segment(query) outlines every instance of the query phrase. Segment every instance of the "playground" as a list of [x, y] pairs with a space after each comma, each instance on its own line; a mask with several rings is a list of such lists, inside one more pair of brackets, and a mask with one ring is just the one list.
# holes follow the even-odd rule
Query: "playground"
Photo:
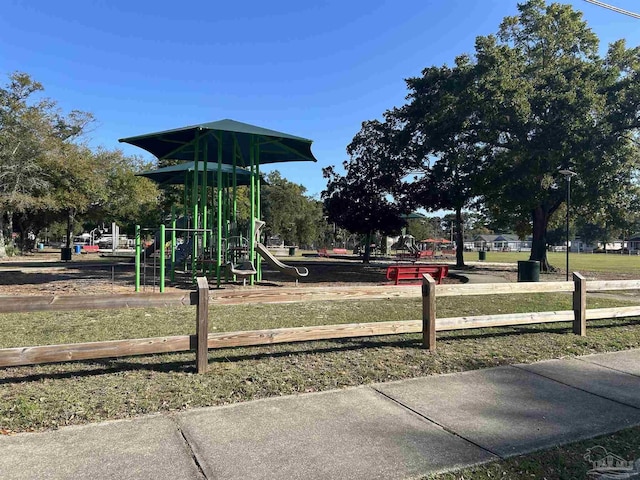
[[[0, 263], [0, 295], [86, 294], [115, 293], [132, 293], [135, 289], [135, 265], [129, 261], [116, 261], [112, 258], [101, 258], [97, 254], [75, 255], [71, 262], [59, 262], [59, 251], [51, 249], [36, 253], [27, 257], [15, 257], [10, 261]], [[352, 256], [348, 259], [333, 259], [318, 257], [314, 252], [305, 252], [305, 256], [283, 257], [279, 259], [289, 265], [308, 269], [309, 275], [300, 278], [297, 283], [301, 286], [375, 285], [391, 283], [386, 277], [387, 267], [396, 263], [390, 260], [374, 262], [364, 266], [358, 257]], [[275, 288], [295, 285], [295, 281], [290, 275], [266, 264], [263, 268], [263, 279], [252, 287], [243, 284], [242, 279], [222, 284], [223, 289]], [[155, 271], [155, 283], [153, 264], [141, 269], [141, 281], [140, 292], [152, 293], [159, 292], [157, 263]], [[167, 282], [166, 293], [194, 289], [189, 273], [177, 273], [175, 283]], [[443, 280], [447, 282], [460, 282], [451, 278]], [[211, 280], [211, 286], [215, 289], [215, 280]]]
[[[106, 293], [132, 293], [135, 288], [134, 264], [129, 260], [123, 259], [119, 261], [109, 257], [103, 258], [95, 254], [74, 255], [71, 262], [60, 262], [58, 250], [46, 249], [28, 256], [16, 257], [0, 263], [0, 295], [30, 295], [59, 294], [88, 295]], [[298, 279], [299, 286], [379, 285], [395, 283], [386, 277], [387, 268], [394, 265], [414, 265], [408, 261], [399, 262], [391, 257], [375, 258], [371, 264], [363, 265], [360, 257], [353, 255], [341, 255], [339, 259], [320, 256], [317, 252], [307, 251], [294, 256], [278, 257], [285, 264], [308, 269], [309, 275]], [[571, 270], [583, 272], [588, 278], [602, 280], [625, 279], [635, 279], [640, 268], [640, 257], [623, 255], [571, 254]], [[469, 267], [466, 273], [482, 277], [487, 275], [500, 278], [507, 282], [517, 282], [517, 261], [528, 259], [527, 253], [487, 252], [487, 261], [478, 261], [476, 252], [465, 252], [465, 260]], [[263, 279], [250, 288], [276, 288], [296, 285], [294, 278], [266, 264], [263, 270]], [[159, 269], [156, 261], [155, 272], [153, 262], [141, 270], [141, 292], [158, 292]], [[170, 292], [189, 290], [195, 288], [188, 273], [177, 274], [177, 282], [167, 284], [165, 291]], [[454, 263], [452, 258], [434, 261], [417, 261], [415, 265], [446, 265], [452, 270]], [[562, 266], [565, 260], [564, 253], [548, 252], [551, 265]], [[540, 281], [562, 281], [565, 273], [561, 270], [555, 273], [541, 275]], [[459, 271], [459, 275], [443, 278], [444, 283], [463, 283], [465, 271]], [[247, 289], [240, 280], [222, 284], [223, 289]], [[214, 279], [210, 285], [215, 288]]]
[[[157, 285], [160, 292], [164, 292], [167, 280], [175, 282], [180, 271], [195, 284], [196, 275], [206, 275], [219, 285], [241, 280], [244, 285], [262, 281], [262, 260], [272, 268], [297, 280], [308, 276], [306, 267], [283, 264], [261, 241], [261, 231], [265, 224], [261, 219], [261, 165], [286, 162], [317, 161], [311, 151], [311, 140], [228, 119], [194, 125], [122, 139], [118, 140], [139, 147], [154, 155], [160, 161], [180, 162], [176, 165], [166, 166], [138, 174], [158, 184], [161, 188], [171, 185], [181, 185], [183, 196], [181, 205], [172, 204], [170, 212], [164, 212], [169, 222], [151, 226], [136, 226], [135, 239], [135, 291], [141, 291], [143, 271], [151, 261], [155, 274], [157, 266]], [[240, 215], [239, 190], [242, 186], [249, 190], [249, 217]], [[153, 236], [153, 243], [142, 249], [142, 236]]]

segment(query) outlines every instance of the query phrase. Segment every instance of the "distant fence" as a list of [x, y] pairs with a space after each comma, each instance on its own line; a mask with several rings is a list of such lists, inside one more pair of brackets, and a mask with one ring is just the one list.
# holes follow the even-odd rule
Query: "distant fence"
[[[640, 316], [640, 306], [586, 309], [586, 292], [640, 289], [640, 280], [588, 281], [578, 273], [573, 273], [573, 282], [438, 285], [429, 275], [424, 275], [422, 287], [396, 286], [363, 286], [253, 289], [226, 291], [209, 291], [207, 280], [203, 277], [198, 278], [198, 291], [189, 293], [137, 294], [82, 296], [29, 296], [0, 298], [0, 313], [34, 312], [39, 311], [163, 307], [196, 305], [196, 335], [160, 337], [57, 345], [19, 347], [0, 349], [0, 367], [22, 366], [45, 363], [188, 351], [196, 351], [196, 369], [200, 374], [206, 371], [208, 349], [264, 345], [280, 343], [412, 333], [422, 333], [424, 348], [435, 352], [437, 331], [521, 325], [573, 321], [573, 333], [586, 336], [587, 320]], [[414, 320], [346, 324], [216, 333], [208, 333], [208, 305], [226, 305], [305, 302], [312, 301], [386, 299], [391, 298], [422, 298], [422, 320]], [[573, 292], [573, 310], [503, 314], [441, 318], [436, 318], [436, 297], [540, 293]]]

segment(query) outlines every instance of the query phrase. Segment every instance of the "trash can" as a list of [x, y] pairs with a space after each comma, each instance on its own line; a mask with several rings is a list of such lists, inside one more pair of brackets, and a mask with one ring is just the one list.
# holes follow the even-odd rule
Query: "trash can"
[[73, 249], [64, 247], [62, 248], [61, 249], [61, 260], [63, 261], [67, 261], [71, 260], [72, 256], [72, 250]]
[[76, 254], [80, 254], [82, 249], [82, 246], [80, 245], [74, 245], [74, 253]]
[[295, 256], [295, 251], [296, 247], [295, 246], [293, 247], [289, 247], [289, 256]]
[[528, 261], [518, 261], [518, 282], [539, 282], [540, 266], [540, 262], [527, 260]]
[[43, 251], [44, 249], [44, 244], [42, 243], [38, 243], [37, 248], [38, 251]]
[[486, 251], [482, 251], [484, 250], [478, 252], [479, 254], [479, 260], [481, 261], [485, 261], [486, 259]]

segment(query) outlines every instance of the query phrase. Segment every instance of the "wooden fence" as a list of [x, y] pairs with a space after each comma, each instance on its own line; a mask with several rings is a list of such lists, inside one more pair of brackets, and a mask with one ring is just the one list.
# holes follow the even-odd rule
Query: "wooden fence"
[[[424, 275], [422, 287], [398, 286], [310, 287], [209, 291], [207, 279], [198, 277], [198, 291], [188, 293], [138, 294], [83, 296], [44, 296], [4, 297], [0, 299], [0, 313], [45, 311], [161, 307], [196, 305], [196, 335], [190, 335], [55, 345], [19, 347], [0, 349], [0, 367], [21, 366], [63, 361], [84, 360], [147, 354], [196, 351], [196, 369], [200, 373], [207, 371], [207, 349], [265, 345], [280, 343], [422, 332], [424, 348], [435, 352], [437, 331], [572, 321], [574, 334], [586, 335], [586, 320], [640, 316], [640, 306], [596, 309], [586, 310], [586, 292], [640, 289], [640, 280], [588, 281], [578, 273], [573, 273], [573, 282], [511, 283], [495, 284], [437, 285], [429, 275]], [[416, 298], [422, 297], [422, 320], [359, 323], [218, 333], [208, 333], [208, 305], [229, 305], [317, 301]], [[451, 296], [544, 293], [573, 292], [573, 310], [441, 318], [436, 318], [436, 298]]]

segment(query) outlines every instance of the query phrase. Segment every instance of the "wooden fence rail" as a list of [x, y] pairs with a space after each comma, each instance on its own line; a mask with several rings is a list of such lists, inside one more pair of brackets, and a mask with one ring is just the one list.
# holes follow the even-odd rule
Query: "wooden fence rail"
[[[430, 276], [424, 275], [422, 287], [397, 286], [284, 288], [264, 290], [209, 291], [206, 277], [198, 278], [197, 292], [179, 293], [78, 296], [38, 296], [0, 297], [0, 313], [71, 310], [164, 307], [196, 305], [196, 324], [195, 335], [189, 335], [41, 346], [16, 347], [0, 349], [0, 367], [24, 366], [45, 363], [118, 357], [136, 355], [196, 351], [196, 369], [200, 374], [206, 371], [208, 349], [265, 345], [281, 343], [411, 333], [422, 333], [424, 348], [435, 352], [437, 331], [573, 321], [573, 333], [586, 336], [586, 320], [640, 316], [640, 306], [596, 309], [586, 310], [586, 293], [611, 290], [640, 290], [640, 280], [588, 281], [578, 273], [573, 273], [573, 282], [517, 283], [511, 284], [436, 285]], [[415, 298], [422, 298], [422, 320], [362, 323], [217, 333], [208, 333], [209, 305], [225, 305], [368, 299]], [[541, 293], [546, 292], [573, 292], [573, 310], [441, 318], [436, 318], [436, 298], [449, 296]]]

